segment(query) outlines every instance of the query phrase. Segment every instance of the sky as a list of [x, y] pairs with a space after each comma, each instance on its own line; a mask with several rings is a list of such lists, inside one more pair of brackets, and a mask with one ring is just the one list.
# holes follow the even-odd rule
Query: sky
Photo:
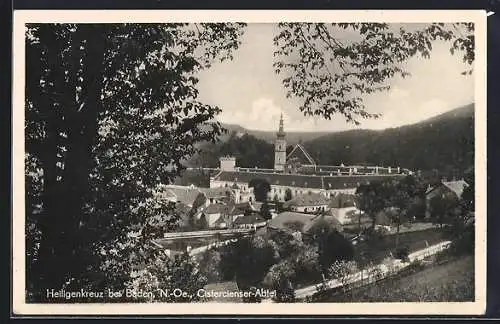
[[383, 114], [379, 119], [360, 120], [361, 125], [357, 126], [346, 122], [344, 116], [336, 115], [330, 121], [319, 117], [306, 117], [299, 111], [300, 101], [294, 98], [286, 98], [286, 90], [281, 82], [282, 76], [275, 73], [272, 65], [274, 59], [273, 55], [274, 49], [273, 38], [277, 30], [277, 24], [249, 24], [246, 28], [240, 48], [234, 52], [234, 60], [215, 64], [211, 68], [200, 73], [198, 87], [200, 100], [205, 103], [218, 106], [223, 110], [217, 119], [224, 123], [237, 124], [248, 129], [272, 131], [277, 129], [281, 112], [284, 117], [285, 131], [339, 131], [358, 128], [382, 129], [414, 123], [470, 103], [474, 102], [474, 87], [473, 76], [464, 76], [459, 73], [468, 69], [459, 55], [450, 55], [449, 44], [434, 43], [430, 59], [411, 58], [407, 64], [407, 70], [413, 75], [407, 79], [396, 78], [390, 81], [391, 90], [363, 97], [368, 112]]

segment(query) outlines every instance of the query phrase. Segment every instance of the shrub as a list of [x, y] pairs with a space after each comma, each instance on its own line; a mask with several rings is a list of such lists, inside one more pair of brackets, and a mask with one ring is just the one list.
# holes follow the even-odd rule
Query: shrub
[[409, 251], [409, 247], [407, 246], [402, 246], [404, 247], [400, 247], [395, 251], [394, 256], [396, 259], [400, 259], [404, 261], [408, 261]]

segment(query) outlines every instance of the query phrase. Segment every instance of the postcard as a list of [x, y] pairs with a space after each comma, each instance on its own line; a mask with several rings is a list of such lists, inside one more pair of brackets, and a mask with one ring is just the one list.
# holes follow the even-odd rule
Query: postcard
[[314, 315], [458, 315], [483, 314], [486, 306], [486, 15], [484, 11], [181, 11], [119, 11], [91, 10], [40, 11], [20, 10], [14, 12], [12, 269], [14, 315]]

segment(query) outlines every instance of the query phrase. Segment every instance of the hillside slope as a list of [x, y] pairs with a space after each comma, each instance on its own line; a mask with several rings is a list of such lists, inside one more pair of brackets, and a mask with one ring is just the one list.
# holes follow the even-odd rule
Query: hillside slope
[[455, 168], [459, 173], [474, 164], [474, 105], [470, 104], [415, 124], [378, 131], [372, 130], [355, 130], [331, 134], [303, 143], [310, 154], [322, 164], [355, 164], [362, 163], [398, 166], [413, 169], [428, 170], [437, 169], [448, 174]]
[[[253, 130], [247, 129], [241, 126], [232, 124], [222, 124], [230, 133], [234, 132], [242, 134], [247, 134], [270, 143], [274, 143], [276, 136], [276, 131], [267, 131]], [[286, 132], [287, 144], [294, 145], [300, 142], [308, 141], [327, 135], [331, 134], [331, 132]]]
[[[474, 105], [470, 104], [420, 122], [415, 124], [383, 130], [352, 130], [341, 132], [324, 134], [320, 133], [302, 133], [303, 144], [316, 161], [320, 164], [363, 164], [399, 166], [416, 170], [432, 170], [436, 169], [449, 176], [460, 175], [464, 170], [473, 165], [474, 159]], [[255, 167], [268, 168], [272, 167], [274, 159], [273, 142], [276, 133], [248, 131], [238, 125], [230, 125], [229, 130], [220, 143], [203, 145], [203, 152], [189, 161], [188, 166], [218, 167], [218, 157], [225, 155], [236, 155], [238, 165], [244, 167]], [[309, 140], [304, 139], [311, 136]]]

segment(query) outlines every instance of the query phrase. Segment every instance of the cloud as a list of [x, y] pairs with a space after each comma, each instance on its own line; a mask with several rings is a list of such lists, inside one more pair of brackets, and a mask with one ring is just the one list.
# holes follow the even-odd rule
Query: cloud
[[318, 118], [309, 117], [305, 117], [301, 115], [294, 117], [277, 104], [272, 99], [266, 98], [258, 98], [253, 101], [248, 109], [230, 110], [226, 110], [221, 113], [218, 118], [222, 122], [232, 124], [237, 124], [249, 129], [253, 129], [269, 131], [274, 131], [278, 129], [280, 117], [283, 116], [285, 131], [314, 131], [321, 122]]
[[397, 109], [387, 109], [379, 120], [373, 122], [373, 128], [381, 129], [385, 128], [403, 126], [403, 125], [412, 124], [435, 116], [445, 112], [455, 107], [443, 100], [438, 98], [433, 98], [423, 102], [420, 104], [416, 104], [412, 107], [406, 107], [403, 101]]
[[396, 86], [394, 87], [392, 87], [389, 91], [389, 98], [393, 100], [398, 100], [409, 97], [410, 95], [410, 91], [407, 90]]

